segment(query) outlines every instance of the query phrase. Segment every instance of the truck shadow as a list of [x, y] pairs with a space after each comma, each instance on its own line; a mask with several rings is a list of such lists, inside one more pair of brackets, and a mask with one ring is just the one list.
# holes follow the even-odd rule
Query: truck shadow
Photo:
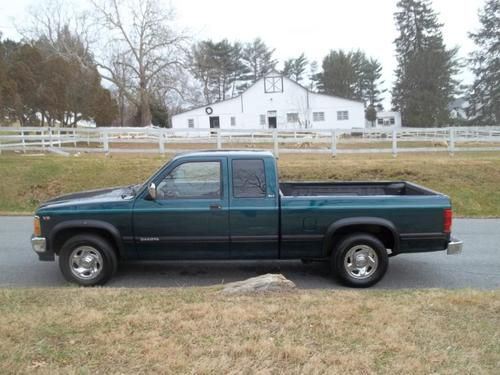
[[340, 285], [331, 277], [328, 263], [316, 262], [309, 264], [304, 264], [299, 261], [176, 261], [169, 262], [133, 262], [121, 264], [116, 275], [107, 285], [111, 286], [164, 287], [214, 286], [241, 280], [269, 273], [279, 273], [296, 283], [299, 288], [331, 288]]
[[[330, 273], [329, 262], [317, 262], [305, 264], [299, 261], [166, 261], [164, 262], [133, 262], [121, 264], [116, 275], [107, 285], [117, 287], [175, 287], [208, 286], [220, 285], [249, 278], [268, 273], [280, 273], [292, 281], [301, 289], [345, 289]], [[393, 258], [386, 276], [377, 284], [376, 288], [388, 289], [453, 287], [453, 279], [446, 278], [447, 273], [437, 273], [436, 264], [429, 262], [412, 262], [410, 258], [401, 260]]]

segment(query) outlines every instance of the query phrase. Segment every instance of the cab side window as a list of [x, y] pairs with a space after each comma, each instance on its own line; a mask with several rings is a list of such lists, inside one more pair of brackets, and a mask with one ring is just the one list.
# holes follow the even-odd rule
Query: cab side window
[[232, 160], [232, 172], [233, 196], [236, 198], [259, 198], [266, 197], [266, 189], [267, 191], [266, 183], [264, 163], [262, 159], [253, 160], [249, 159], [247, 160]]
[[208, 161], [206, 162], [186, 162], [174, 168], [160, 183], [157, 188], [157, 199], [163, 200], [176, 199], [221, 199], [221, 163], [217, 161], [214, 162]]

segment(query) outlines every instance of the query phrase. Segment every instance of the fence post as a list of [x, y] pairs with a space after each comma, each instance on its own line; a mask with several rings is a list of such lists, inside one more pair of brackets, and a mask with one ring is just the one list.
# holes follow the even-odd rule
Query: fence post
[[279, 149], [278, 136], [277, 129], [273, 129], [273, 152], [276, 159], [280, 158], [279, 157]]
[[393, 129], [392, 132], [392, 153], [393, 157], [396, 157], [397, 155], [397, 133], [396, 129]]
[[336, 133], [335, 129], [332, 130], [331, 139], [331, 149], [332, 157], [336, 157], [337, 152], [336, 137]]
[[53, 130], [49, 127], [48, 131], [49, 135], [49, 147], [52, 148], [53, 146], [52, 131]]
[[21, 141], [22, 145], [23, 153], [26, 153], [26, 148], [24, 136], [25, 136], [24, 134], [24, 130], [21, 130]]
[[449, 152], [450, 156], [452, 156], [454, 155], [455, 147], [455, 129], [452, 127], [450, 127], [449, 130]]
[[107, 130], [104, 130], [103, 135], [103, 147], [105, 152], [108, 153], [109, 151], [109, 145], [108, 134]]
[[217, 149], [221, 149], [222, 148], [221, 135], [221, 130], [219, 127], [216, 131], [217, 148]]
[[76, 128], [74, 128], [73, 131], [73, 138], [74, 142], [73, 143], [75, 148], [77, 147]]
[[44, 152], [46, 147], [45, 140], [45, 132], [42, 128], [41, 133], [41, 139], [42, 149]]
[[60, 149], [61, 145], [61, 131], [59, 127], [58, 132], [58, 146]]
[[159, 140], [159, 150], [160, 154], [164, 155], [165, 154], [164, 141], [163, 129], [160, 129], [158, 134]]

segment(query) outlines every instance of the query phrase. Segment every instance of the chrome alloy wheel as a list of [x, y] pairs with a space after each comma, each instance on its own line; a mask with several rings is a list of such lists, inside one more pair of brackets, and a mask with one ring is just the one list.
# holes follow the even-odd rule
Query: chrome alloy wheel
[[103, 259], [99, 251], [94, 248], [86, 245], [77, 247], [73, 250], [69, 258], [69, 266], [71, 271], [74, 276], [80, 279], [85, 280], [89, 280], [94, 279], [101, 273], [103, 266]]
[[374, 249], [369, 246], [365, 245], [356, 245], [349, 249], [344, 258], [344, 265], [345, 269], [350, 276], [356, 279], [365, 279], [371, 276], [377, 270], [378, 266], [378, 257]]

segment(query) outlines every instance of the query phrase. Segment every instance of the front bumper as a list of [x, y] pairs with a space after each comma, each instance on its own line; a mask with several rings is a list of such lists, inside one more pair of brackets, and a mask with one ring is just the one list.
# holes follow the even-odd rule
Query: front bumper
[[54, 260], [54, 255], [53, 253], [48, 251], [46, 238], [33, 236], [31, 239], [31, 242], [33, 250], [38, 256], [40, 261], [50, 261]]
[[455, 238], [451, 238], [450, 242], [448, 244], [447, 251], [447, 255], [454, 255], [462, 253], [463, 245], [463, 241], [460, 240]]

